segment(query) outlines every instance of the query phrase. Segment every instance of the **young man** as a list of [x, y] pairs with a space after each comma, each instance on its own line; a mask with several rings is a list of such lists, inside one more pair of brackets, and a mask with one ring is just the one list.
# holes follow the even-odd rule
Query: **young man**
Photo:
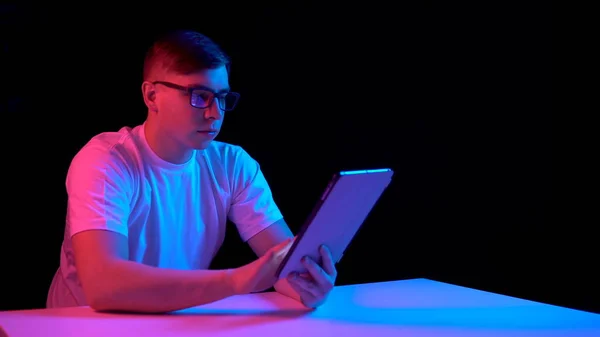
[[[208, 303], [234, 295], [262, 291], [274, 286], [276, 290], [300, 301], [309, 307], [316, 307], [323, 303], [334, 284], [337, 272], [327, 248], [322, 248], [322, 266], [310, 260], [304, 261], [310, 273], [303, 275], [292, 275], [277, 281], [275, 271], [289, 248], [293, 236], [271, 195], [271, 191], [256, 161], [240, 147], [214, 140], [222, 125], [225, 112], [235, 108], [239, 95], [231, 91], [228, 80], [229, 60], [225, 53], [205, 35], [191, 31], [176, 31], [161, 37], [149, 50], [144, 63], [142, 94], [149, 113], [145, 122], [137, 127], [102, 133], [92, 138], [74, 157], [67, 175], [68, 208], [59, 269], [52, 282], [47, 301], [47, 307], [88, 305], [97, 310], [148, 312], [166, 312]], [[259, 257], [251, 263], [230, 270], [207, 270], [223, 241], [227, 218], [235, 223], [240, 235]]]

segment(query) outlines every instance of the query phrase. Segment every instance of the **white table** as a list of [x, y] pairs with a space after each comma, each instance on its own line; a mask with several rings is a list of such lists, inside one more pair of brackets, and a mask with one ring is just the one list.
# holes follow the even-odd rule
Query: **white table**
[[105, 337], [128, 336], [196, 336], [242, 336], [265, 337], [272, 336], [291, 337], [295, 336], [308, 337], [328, 336], [343, 337], [365, 336], [374, 337], [401, 336], [434, 336], [438, 337], [451, 336], [467, 337], [472, 336], [571, 336], [575, 337], [600, 336], [600, 315], [491, 293], [424, 279], [406, 280], [354, 285], [336, 286], [326, 304], [314, 311], [307, 310], [293, 300], [276, 293], [266, 293], [237, 296], [209, 304], [163, 315], [116, 314], [98, 313], [87, 307], [6, 311], [0, 313], [0, 325], [8, 337], [59, 336], [100, 336]]

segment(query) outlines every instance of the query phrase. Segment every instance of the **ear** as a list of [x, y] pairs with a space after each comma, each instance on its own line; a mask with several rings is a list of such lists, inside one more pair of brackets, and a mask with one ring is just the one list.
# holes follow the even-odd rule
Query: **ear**
[[159, 111], [155, 101], [156, 97], [156, 95], [155, 86], [151, 83], [147, 81], [143, 81], [141, 89], [142, 89], [143, 99], [146, 106], [148, 107], [149, 111], [155, 112]]

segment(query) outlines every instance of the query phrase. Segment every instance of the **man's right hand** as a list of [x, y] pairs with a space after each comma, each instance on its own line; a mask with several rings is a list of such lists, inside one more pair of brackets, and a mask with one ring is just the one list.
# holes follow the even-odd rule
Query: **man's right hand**
[[293, 239], [288, 239], [267, 251], [264, 255], [260, 257], [256, 260], [248, 264], [231, 270], [230, 277], [230, 281], [233, 287], [235, 294], [245, 294], [267, 290], [273, 286], [277, 280], [276, 272], [291, 246]]

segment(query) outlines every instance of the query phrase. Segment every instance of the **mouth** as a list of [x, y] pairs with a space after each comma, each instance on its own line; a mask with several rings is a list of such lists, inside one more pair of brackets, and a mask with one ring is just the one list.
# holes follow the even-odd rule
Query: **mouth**
[[217, 130], [211, 129], [207, 130], [198, 130], [197, 132], [199, 133], [213, 135], [217, 133]]

